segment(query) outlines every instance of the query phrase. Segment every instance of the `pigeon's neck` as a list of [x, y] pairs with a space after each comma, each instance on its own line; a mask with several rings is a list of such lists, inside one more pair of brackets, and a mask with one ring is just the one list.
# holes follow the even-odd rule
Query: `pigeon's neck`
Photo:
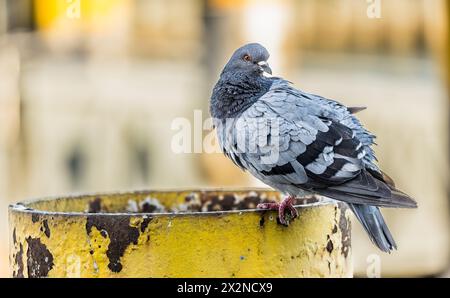
[[222, 119], [238, 117], [241, 114], [257, 101], [257, 100], [269, 90], [273, 80], [263, 77], [254, 78], [244, 74], [233, 75], [223, 74], [214, 88], [211, 100], [210, 111], [213, 118]]

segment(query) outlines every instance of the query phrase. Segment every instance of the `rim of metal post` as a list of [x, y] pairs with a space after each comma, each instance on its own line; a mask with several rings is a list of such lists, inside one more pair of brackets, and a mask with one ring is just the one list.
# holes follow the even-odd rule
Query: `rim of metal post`
[[[71, 195], [53, 196], [49, 196], [41, 198], [31, 198], [12, 204], [8, 207], [10, 211], [46, 215], [77, 216], [85, 215], [94, 216], [110, 216], [123, 215], [136, 216], [151, 215], [152, 217], [161, 216], [213, 215], [254, 212], [266, 212], [268, 211], [256, 208], [232, 210], [208, 211], [169, 212], [97, 212], [61, 211], [49, 211], [31, 207], [38, 203], [48, 201], [83, 200], [94, 199], [100, 197], [116, 197], [128, 195], [132, 196], [139, 195], [185, 193], [228, 193], [232, 194], [237, 193], [253, 193], [277, 193], [277, 191], [267, 188], [252, 188], [248, 187], [234, 188], [225, 188], [201, 188], [197, 189], [193, 188], [180, 189], [172, 188], [145, 189], [132, 191], [120, 191], [76, 193]], [[320, 197], [320, 199], [314, 198], [298, 198], [309, 202], [308, 203], [296, 204], [293, 207], [300, 208], [305, 208], [335, 204], [337, 203], [329, 198]]]

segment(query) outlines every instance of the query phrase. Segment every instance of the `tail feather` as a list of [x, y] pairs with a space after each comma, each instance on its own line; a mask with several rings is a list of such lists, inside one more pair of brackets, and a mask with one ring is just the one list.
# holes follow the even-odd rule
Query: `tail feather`
[[339, 185], [334, 185], [318, 190], [318, 193], [336, 200], [342, 201], [347, 203], [363, 226], [373, 243], [380, 249], [386, 253], [398, 248], [386, 224], [380, 211], [379, 207], [392, 207], [417, 208], [416, 201], [403, 192], [396, 188], [394, 182], [388, 175], [383, 172], [379, 172], [368, 169], [360, 171], [360, 174], [353, 179]]
[[378, 207], [374, 206], [358, 204], [348, 204], [351, 209], [354, 213], [357, 218], [361, 223], [368, 234], [373, 243], [382, 251], [390, 253], [393, 250], [398, 248], [390, 232]]
[[410, 196], [395, 188], [393, 183], [388, 183], [383, 180], [381, 174], [375, 175], [363, 169], [358, 176], [351, 180], [339, 185], [334, 185], [324, 189], [320, 189], [321, 194], [335, 199], [354, 204], [366, 204], [381, 207], [390, 207], [417, 208], [417, 203]]
[[368, 108], [366, 107], [348, 107], [347, 109], [351, 114], [355, 114]]

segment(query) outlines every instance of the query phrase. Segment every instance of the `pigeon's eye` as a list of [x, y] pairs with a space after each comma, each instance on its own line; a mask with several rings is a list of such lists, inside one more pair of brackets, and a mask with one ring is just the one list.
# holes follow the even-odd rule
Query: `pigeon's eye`
[[251, 56], [247, 54], [243, 56], [243, 60], [247, 61], [251, 61]]

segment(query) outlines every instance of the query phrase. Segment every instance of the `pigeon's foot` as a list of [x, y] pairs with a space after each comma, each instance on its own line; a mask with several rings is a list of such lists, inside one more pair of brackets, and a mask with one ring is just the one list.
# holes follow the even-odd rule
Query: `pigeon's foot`
[[[287, 226], [288, 226], [290, 221], [298, 217], [299, 216], [298, 212], [293, 205], [295, 201], [295, 197], [291, 196], [286, 197], [281, 203], [262, 203], [257, 205], [258, 210], [259, 209], [270, 210], [278, 210], [278, 216], [280, 224]], [[286, 215], [286, 211], [288, 212], [287, 217]]]

